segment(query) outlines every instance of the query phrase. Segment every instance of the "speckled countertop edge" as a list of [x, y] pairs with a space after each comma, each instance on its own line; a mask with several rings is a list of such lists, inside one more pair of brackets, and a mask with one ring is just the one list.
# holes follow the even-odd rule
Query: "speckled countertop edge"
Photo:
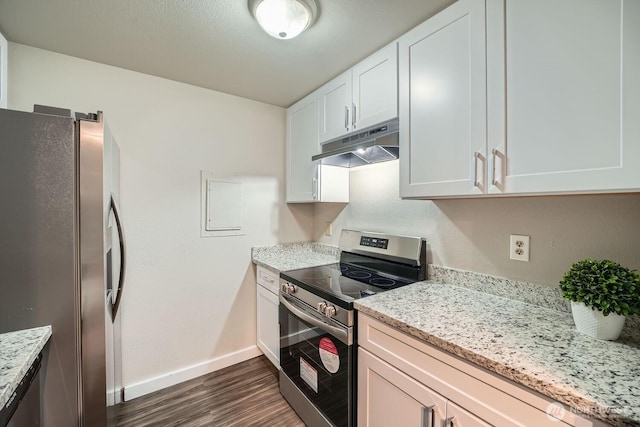
[[256, 264], [264, 267], [276, 273], [304, 268], [335, 263], [339, 261], [339, 250], [337, 247], [313, 242], [300, 242], [298, 243], [288, 243], [271, 246], [257, 247], [252, 248], [252, 262]]
[[51, 325], [35, 328], [0, 334], [0, 408], [3, 408], [38, 355], [42, 350], [51, 336], [52, 332]]
[[593, 415], [616, 426], [640, 426], [640, 344], [602, 341], [577, 333], [570, 313], [545, 308], [452, 285], [421, 282], [355, 301], [355, 306], [359, 311], [424, 341], [534, 390], [572, 408], [593, 410]]

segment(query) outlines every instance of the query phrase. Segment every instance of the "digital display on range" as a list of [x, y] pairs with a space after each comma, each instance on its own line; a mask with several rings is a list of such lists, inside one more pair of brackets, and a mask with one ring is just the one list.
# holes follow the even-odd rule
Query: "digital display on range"
[[364, 246], [378, 248], [387, 250], [388, 246], [388, 239], [380, 238], [365, 236], [361, 236], [360, 243], [361, 246]]

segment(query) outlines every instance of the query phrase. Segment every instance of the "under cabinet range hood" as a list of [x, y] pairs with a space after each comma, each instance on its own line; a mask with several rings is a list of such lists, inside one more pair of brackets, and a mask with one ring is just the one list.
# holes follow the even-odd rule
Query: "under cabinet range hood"
[[312, 156], [313, 161], [319, 160], [323, 164], [344, 167], [353, 167], [397, 159], [399, 151], [398, 144], [398, 138], [399, 124], [397, 118], [392, 121], [350, 134], [344, 137], [327, 142], [322, 145], [320, 154]]

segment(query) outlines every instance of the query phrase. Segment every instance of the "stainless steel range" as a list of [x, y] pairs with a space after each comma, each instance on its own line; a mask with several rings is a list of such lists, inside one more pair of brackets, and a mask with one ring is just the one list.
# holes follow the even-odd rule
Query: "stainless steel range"
[[423, 238], [348, 230], [342, 230], [339, 246], [341, 253], [339, 263], [284, 272], [280, 273], [280, 305], [279, 312], [280, 334], [280, 391], [308, 426], [355, 426], [356, 379], [356, 313], [352, 307], [355, 300], [426, 279], [426, 242]]

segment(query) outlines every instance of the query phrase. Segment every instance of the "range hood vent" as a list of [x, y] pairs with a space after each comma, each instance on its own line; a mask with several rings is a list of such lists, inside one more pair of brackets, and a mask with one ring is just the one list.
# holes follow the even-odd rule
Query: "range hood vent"
[[398, 141], [398, 133], [399, 129], [398, 119], [360, 131], [351, 134], [345, 137], [330, 141], [322, 144], [321, 153], [311, 157], [313, 161], [319, 160], [323, 164], [344, 167], [353, 167], [397, 159], [399, 154]]

